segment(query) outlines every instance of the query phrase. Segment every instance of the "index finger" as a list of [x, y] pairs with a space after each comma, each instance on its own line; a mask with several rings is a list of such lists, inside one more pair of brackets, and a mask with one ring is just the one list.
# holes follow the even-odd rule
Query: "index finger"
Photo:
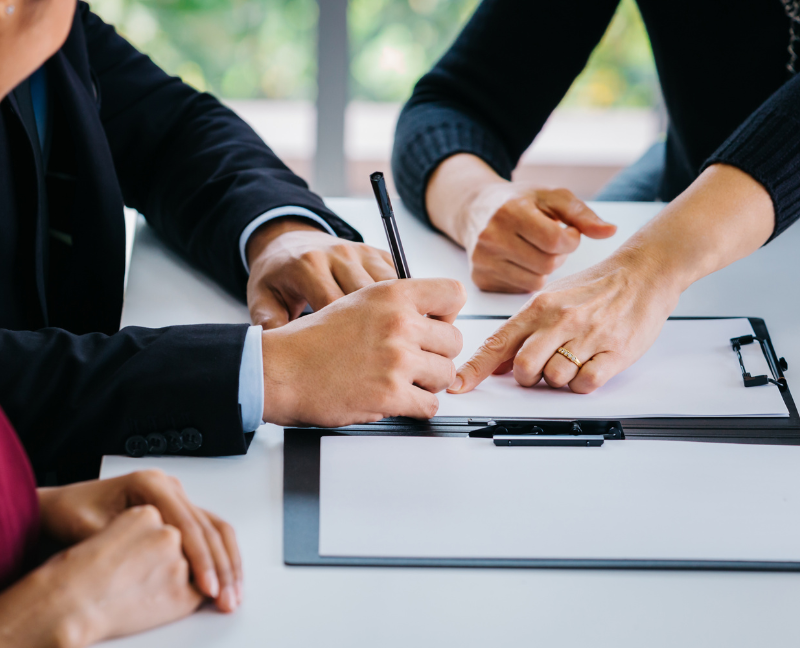
[[505, 323], [481, 345], [474, 355], [457, 370], [456, 380], [447, 391], [451, 393], [466, 393], [473, 389], [490, 375], [499, 367], [514, 357], [531, 332], [527, 330], [520, 317], [516, 314]]
[[136, 485], [135, 500], [154, 506], [159, 512], [164, 521], [180, 530], [182, 536], [184, 553], [191, 567], [198, 589], [207, 596], [215, 599], [219, 594], [219, 580], [213, 557], [201, 526], [192, 512], [192, 506], [179, 481], [160, 473], [140, 473]]
[[183, 539], [183, 550], [191, 568], [195, 582], [201, 592], [212, 599], [216, 599], [220, 593], [220, 580], [216, 563], [202, 526], [193, 513], [191, 503], [186, 499], [179, 496], [166, 494], [161, 497], [154, 498], [154, 503], [162, 513], [165, 521], [179, 529]]
[[404, 279], [397, 280], [404, 289], [420, 314], [429, 315], [449, 323], [453, 322], [466, 301], [466, 292], [464, 286], [459, 281], [451, 279]]
[[241, 557], [235, 532], [232, 526], [214, 514], [207, 511], [204, 512], [216, 527], [220, 534], [227, 550], [229, 558], [234, 574], [236, 591], [238, 602], [242, 603], [242, 594], [243, 572]]

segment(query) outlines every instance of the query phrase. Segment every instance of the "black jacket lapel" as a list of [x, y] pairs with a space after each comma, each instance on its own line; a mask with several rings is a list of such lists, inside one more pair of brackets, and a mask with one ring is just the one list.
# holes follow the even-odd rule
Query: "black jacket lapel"
[[35, 279], [43, 325], [48, 326], [48, 315], [46, 286], [48, 247], [47, 198], [44, 163], [38, 137], [29, 84], [26, 80], [12, 92], [9, 97], [11, 106], [20, 118], [24, 130], [31, 148], [35, 168], [36, 206], [35, 241], [34, 247], [35, 253]]
[[75, 70], [63, 52], [59, 51], [47, 65], [55, 110], [61, 111], [70, 127], [75, 153], [75, 175], [77, 179], [72, 220], [72, 252], [71, 279], [68, 283], [72, 313], [69, 318], [70, 330], [76, 333], [99, 331], [110, 334], [118, 330], [122, 311], [125, 253], [124, 203], [116, 174], [115, 167], [91, 87], [91, 78], [87, 89], [85, 81]]

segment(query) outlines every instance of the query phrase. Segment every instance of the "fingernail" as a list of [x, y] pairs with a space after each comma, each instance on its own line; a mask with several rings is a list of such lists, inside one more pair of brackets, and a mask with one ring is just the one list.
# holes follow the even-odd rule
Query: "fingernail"
[[216, 598], [219, 592], [219, 582], [215, 571], [210, 569], [205, 572], [204, 579], [208, 589], [208, 593], [211, 598]]
[[448, 393], [458, 393], [462, 388], [464, 383], [463, 378], [459, 375], [457, 375], [455, 380], [451, 386], [447, 389]]
[[224, 608], [230, 610], [235, 609], [238, 605], [235, 592], [233, 587], [229, 585], [224, 588], [220, 597], [220, 605]]
[[243, 599], [243, 584], [241, 580], [238, 580], [235, 585], [237, 601], [238, 604], [242, 604], [241, 603]]

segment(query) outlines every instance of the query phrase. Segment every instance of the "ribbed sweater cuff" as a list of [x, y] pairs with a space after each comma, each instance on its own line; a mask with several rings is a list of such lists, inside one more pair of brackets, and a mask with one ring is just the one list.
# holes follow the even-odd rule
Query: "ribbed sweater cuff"
[[491, 133], [474, 123], [458, 121], [443, 123], [428, 127], [418, 132], [407, 145], [396, 142], [393, 154], [394, 179], [399, 193], [406, 207], [416, 216], [430, 223], [425, 204], [425, 194], [428, 181], [432, 173], [443, 160], [457, 153], [469, 153], [478, 156], [488, 164], [502, 177], [510, 179], [513, 167], [503, 146]]
[[772, 199], [775, 212], [775, 228], [768, 242], [780, 234], [800, 217], [800, 119], [777, 106], [765, 105], [744, 122], [737, 130], [704, 164], [702, 170], [715, 163], [724, 163], [738, 168], [747, 173], [765, 187]]

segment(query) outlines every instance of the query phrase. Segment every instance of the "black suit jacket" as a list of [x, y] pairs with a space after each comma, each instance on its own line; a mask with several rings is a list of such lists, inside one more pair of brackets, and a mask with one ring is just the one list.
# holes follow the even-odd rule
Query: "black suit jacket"
[[[46, 163], [20, 91], [15, 91], [0, 104], [0, 403], [14, 424], [39, 475], [53, 468], [59, 457], [121, 453], [135, 449], [137, 438], [190, 429], [202, 433], [179, 452], [204, 455], [236, 454], [247, 451], [238, 405], [238, 375], [246, 325], [172, 327], [159, 330], [130, 328], [120, 331], [125, 253], [124, 204], [139, 210], [170, 245], [243, 300], [247, 278], [238, 252], [239, 235], [252, 219], [274, 207], [292, 204], [307, 208], [323, 217], [340, 236], [360, 241], [359, 235], [324, 206], [243, 121], [216, 100], [167, 75], [80, 3], [67, 42], [46, 64], [52, 119], [49, 153]], [[159, 452], [159, 439], [150, 441]]]

